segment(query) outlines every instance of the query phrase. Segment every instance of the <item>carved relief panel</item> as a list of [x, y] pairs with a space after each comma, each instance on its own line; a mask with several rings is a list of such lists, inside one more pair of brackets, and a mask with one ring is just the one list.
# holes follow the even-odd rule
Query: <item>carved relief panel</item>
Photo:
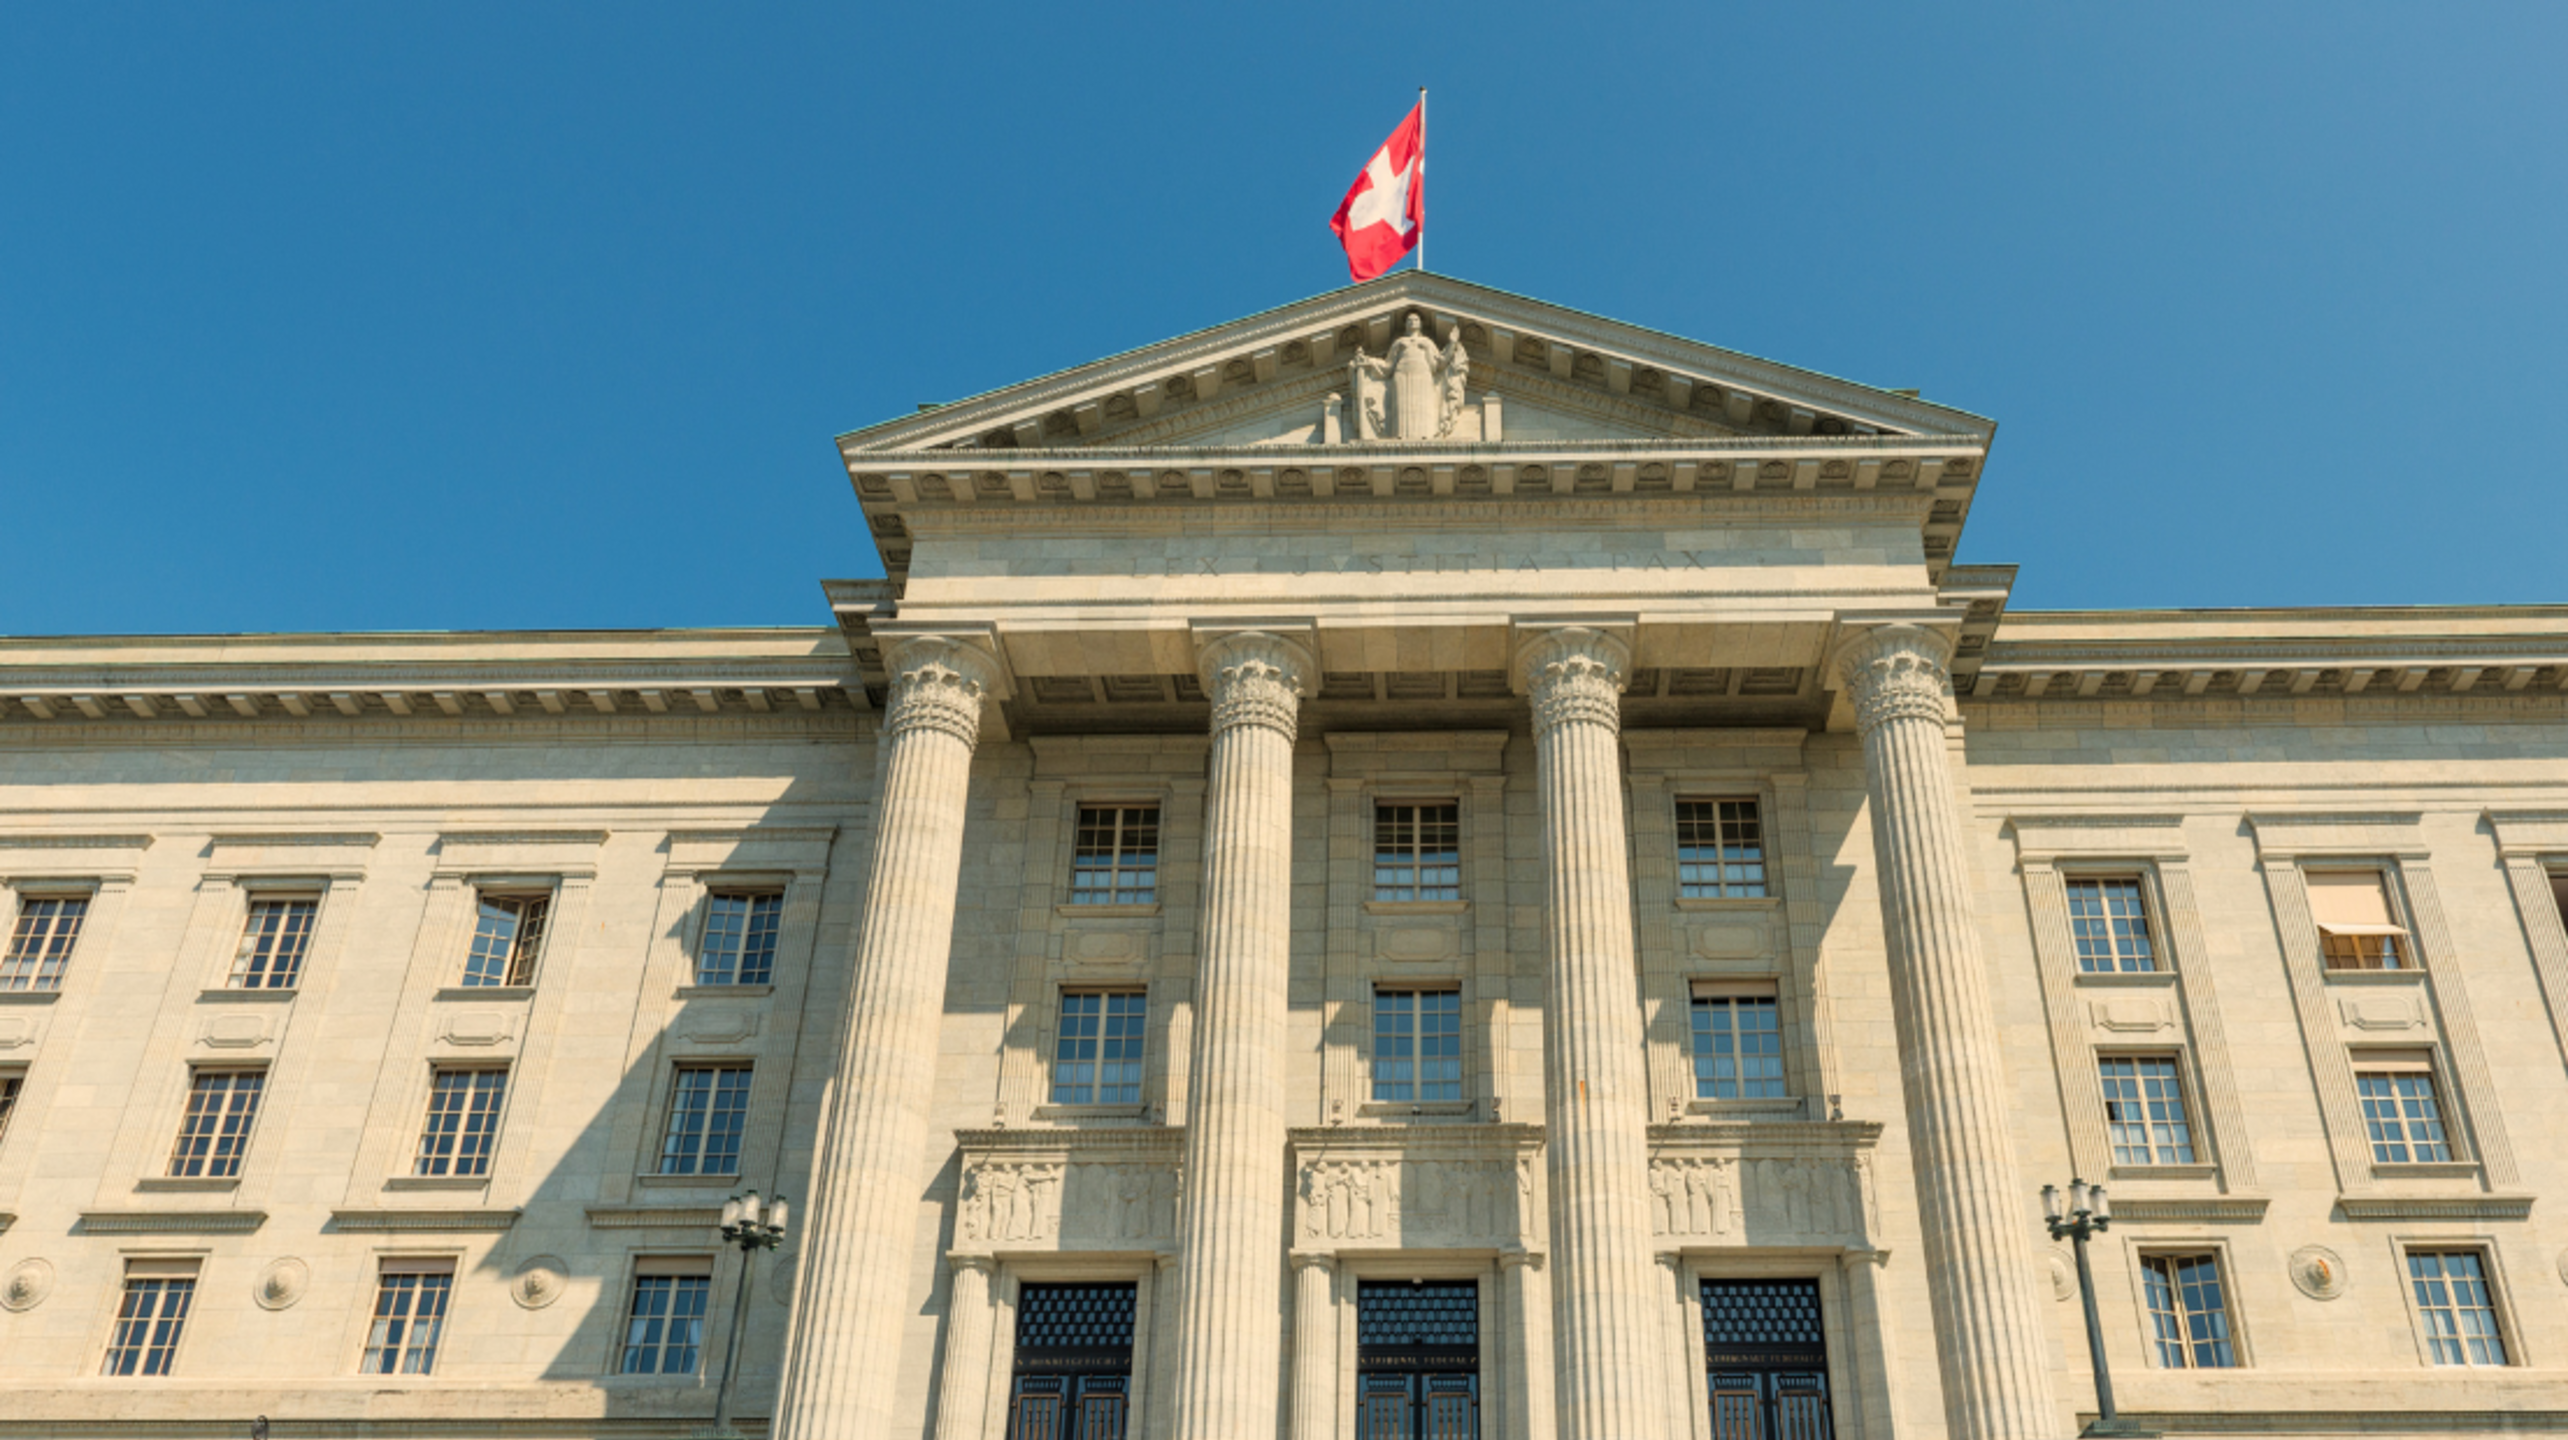
[[1873, 1160], [1881, 1126], [1872, 1122], [1767, 1123], [1653, 1126], [1649, 1187], [1653, 1235], [1675, 1240], [1722, 1246], [1826, 1246], [1858, 1251], [1874, 1248], [1879, 1231]]
[[955, 1199], [955, 1247], [963, 1251], [1168, 1250], [1175, 1244], [1177, 1209], [1182, 1200], [1179, 1132], [1167, 1126], [1085, 1130], [970, 1131], [962, 1134], [963, 1156]]
[[1516, 1245], [1540, 1246], [1545, 1230], [1540, 1132], [1536, 1127], [1508, 1125], [1453, 1130], [1382, 1128], [1300, 1130], [1293, 1132], [1296, 1186], [1294, 1244], [1302, 1249], [1367, 1248], [1477, 1248]]

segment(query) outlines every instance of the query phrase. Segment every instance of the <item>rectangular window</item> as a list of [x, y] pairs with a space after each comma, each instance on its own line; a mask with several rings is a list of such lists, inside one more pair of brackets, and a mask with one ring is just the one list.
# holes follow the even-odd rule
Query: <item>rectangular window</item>
[[1054, 1104], [1140, 1104], [1142, 1062], [1147, 998], [1142, 992], [1065, 992], [1062, 996], [1051, 1097]]
[[1430, 804], [1380, 804], [1376, 809], [1373, 899], [1381, 901], [1459, 901], [1459, 804]]
[[658, 1174], [726, 1176], [737, 1175], [753, 1074], [751, 1066], [680, 1066], [676, 1071], [669, 1117]]
[[0, 1140], [4, 1140], [23, 1086], [24, 1072], [19, 1070], [0, 1071]]
[[168, 1376], [192, 1302], [197, 1276], [196, 1261], [128, 1261], [121, 1302], [101, 1373], [110, 1376]]
[[1071, 903], [1085, 905], [1155, 905], [1160, 812], [1157, 805], [1133, 806], [1083, 806], [1079, 808], [1073, 866]]
[[372, 1323], [360, 1368], [363, 1374], [431, 1374], [451, 1294], [454, 1265], [451, 1260], [387, 1260], [382, 1263]]
[[2311, 872], [2304, 875], [2311, 914], [2320, 932], [2323, 960], [2328, 969], [2397, 970], [2411, 966], [2406, 930], [2394, 921], [2384, 875], [2378, 871]]
[[489, 1174], [506, 1091], [507, 1073], [503, 1068], [443, 1069], [434, 1073], [427, 1116], [413, 1173], [421, 1177], [478, 1176]]
[[239, 1176], [263, 1091], [263, 1070], [199, 1071], [193, 1075], [186, 1110], [170, 1158], [168, 1175], [180, 1178], [225, 1178]]
[[2142, 1259], [2144, 1284], [2158, 1361], [2163, 1368], [2230, 1368], [2237, 1364], [2216, 1253], [2143, 1255]]
[[2140, 879], [2125, 878], [2070, 879], [2066, 886], [2069, 912], [2081, 971], [2091, 973], [2123, 973], [2154, 972], [2158, 967]]
[[0, 957], [0, 990], [58, 990], [90, 904], [87, 896], [30, 896], [22, 898], [5, 957]]
[[637, 1264], [619, 1370], [621, 1374], [694, 1374], [699, 1370], [711, 1289], [711, 1260], [697, 1258], [643, 1258]]
[[1777, 999], [1774, 994], [1698, 989], [1690, 1002], [1696, 1098], [1720, 1100], [1781, 1098], [1786, 1096]]
[[310, 898], [280, 898], [253, 900], [228, 981], [230, 989], [291, 989], [297, 984], [317, 916], [318, 900]]
[[2419, 1317], [2434, 1364], [2500, 1366], [2509, 1361], [2487, 1274], [2486, 1256], [2479, 1250], [2411, 1250], [2406, 1256]]
[[2361, 1056], [2355, 1078], [2375, 1164], [2446, 1163], [2454, 1158], [2440, 1110], [2430, 1056], [2372, 1056]]
[[1680, 895], [1685, 898], [1729, 898], [1762, 897], [1768, 894], [1757, 802], [1753, 799], [1683, 800], [1676, 805]]
[[702, 986], [771, 984], [784, 898], [780, 893], [719, 893], [710, 894], [695, 983]]
[[480, 895], [476, 931], [461, 984], [468, 986], [523, 986], [531, 984], [542, 945], [549, 904], [548, 895]]
[[1410, 1103], [1457, 1102], [1462, 1100], [1461, 1010], [1458, 990], [1378, 990], [1375, 996], [1372, 1099], [1377, 1102]]
[[2196, 1152], [2186, 1113], [2179, 1066], [2174, 1056], [2100, 1057], [2099, 1070], [2114, 1164], [2121, 1166], [2196, 1164]]

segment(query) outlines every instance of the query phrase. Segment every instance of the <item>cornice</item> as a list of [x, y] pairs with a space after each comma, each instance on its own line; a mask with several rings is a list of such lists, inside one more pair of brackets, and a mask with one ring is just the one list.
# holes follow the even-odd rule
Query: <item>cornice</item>
[[[2477, 1194], [2445, 1197], [2368, 1195], [2339, 1197], [2338, 1207], [2347, 1220], [2526, 1220], [2536, 1198], [2530, 1195]], [[2119, 1198], [2114, 1202], [2117, 1210], [2124, 1207]]]
[[444, 1232], [459, 1233], [493, 1233], [511, 1230], [523, 1212], [513, 1208], [425, 1209], [392, 1208], [338, 1209], [330, 1213], [333, 1226], [341, 1232], [374, 1233]]
[[201, 1211], [167, 1210], [101, 1210], [80, 1212], [79, 1225], [82, 1233], [93, 1235], [192, 1235], [245, 1234], [257, 1231], [268, 1217], [266, 1211], [254, 1209], [222, 1209]]

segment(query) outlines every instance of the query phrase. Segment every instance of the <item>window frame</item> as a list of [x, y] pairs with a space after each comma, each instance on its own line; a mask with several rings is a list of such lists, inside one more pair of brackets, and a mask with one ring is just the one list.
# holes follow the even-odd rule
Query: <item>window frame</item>
[[[95, 885], [22, 883], [0, 888], [0, 893], [12, 895], [8, 930], [0, 935], [0, 993], [61, 993], [73, 965], [78, 960], [80, 943], [87, 935], [99, 909], [100, 887]], [[41, 959], [28, 964], [21, 950], [29, 905], [78, 901], [81, 908], [69, 945], [63, 946], [49, 973]], [[21, 984], [18, 969], [24, 964], [26, 971]], [[60, 927], [49, 927], [48, 935]]]
[[[2136, 1283], [2130, 1288], [2138, 1316], [2144, 1363], [2152, 1370], [2188, 1373], [2251, 1369], [2253, 1359], [2240, 1315], [2234, 1265], [2226, 1243], [2210, 1239], [2133, 1238], [2128, 1241]], [[2156, 1332], [2156, 1313], [2149, 1296], [2150, 1267], [2157, 1262], [2205, 1258], [2212, 1264], [2222, 1300], [2221, 1312], [2232, 1359], [2228, 1366], [2204, 1366], [2191, 1362], [2192, 1339], [2182, 1341], [2189, 1360], [2177, 1367], [2165, 1364]], [[2174, 1313], [2180, 1322], [2188, 1320], [2193, 1312], [2180, 1309]]]
[[[1687, 983], [1685, 994], [1685, 1069], [1688, 1076], [1688, 1101], [1693, 1106], [1721, 1108], [1782, 1106], [1800, 1103], [1793, 1086], [1793, 1068], [1787, 1052], [1783, 987], [1780, 978], [1718, 978], [1696, 978]], [[1739, 1064], [1747, 1055], [1735, 1044], [1744, 1033], [1737, 1026], [1736, 1000], [1762, 1000], [1773, 1008], [1776, 1075], [1772, 1078], [1781, 1088], [1777, 1095], [1746, 1095], [1747, 1075]], [[1735, 1078], [1742, 1092], [1734, 1097], [1702, 1094], [1704, 1054], [1696, 1044], [1705, 1032], [1695, 1021], [1706, 1002], [1729, 1001], [1730, 1030], [1734, 1045], [1730, 1059], [1740, 1072]]]
[[[633, 1255], [626, 1267], [625, 1302], [618, 1310], [619, 1326], [610, 1331], [606, 1373], [611, 1379], [632, 1384], [678, 1381], [700, 1381], [707, 1376], [719, 1297], [713, 1285], [721, 1257], [715, 1254], [646, 1252]], [[626, 1368], [633, 1346], [632, 1333], [645, 1279], [701, 1279], [704, 1283], [704, 1305], [696, 1318], [699, 1326], [693, 1367], [682, 1371], [658, 1367], [639, 1371]], [[664, 1360], [668, 1350], [667, 1327], [681, 1292], [679, 1285], [670, 1285], [670, 1309], [655, 1318], [663, 1328], [651, 1347], [656, 1358]]]
[[[237, 1182], [242, 1178], [268, 1092], [269, 1065], [252, 1062], [190, 1065], [168, 1158], [158, 1178], [178, 1181]], [[210, 1133], [193, 1137], [191, 1127], [199, 1117], [196, 1100], [206, 1081], [221, 1078], [235, 1083], [226, 1092], [238, 1095], [238, 1080], [255, 1076], [247, 1117], [235, 1133], [226, 1128], [235, 1113], [230, 1102], [209, 1117]], [[191, 1137], [203, 1141], [202, 1148], [192, 1158], [188, 1153]], [[195, 1171], [181, 1169], [191, 1158], [202, 1165]], [[216, 1168], [228, 1159], [229, 1169]], [[228, 1138], [232, 1142], [227, 1151], [223, 1144]]]
[[[2092, 1072], [2103, 1111], [2105, 1156], [2113, 1174], [2182, 1172], [2207, 1166], [2203, 1123], [2186, 1050], [2181, 1047], [2122, 1047], [2097, 1048], [2093, 1053]], [[2151, 1134], [2146, 1147], [2151, 1157], [2141, 1161], [2124, 1160], [2115, 1153], [2113, 1106], [2118, 1102], [2105, 1085], [2104, 1065], [2116, 1062], [2164, 1062], [2170, 1067], [2175, 1087], [2174, 1101], [2180, 1113], [2188, 1159], [2157, 1160], [2158, 1145], [2155, 1133], [2160, 1122], [2154, 1117], [2146, 1117], [2140, 1122]], [[2133, 1082], [2144, 1086], [2140, 1102], [2144, 1107], [2151, 1102], [2145, 1091], [2146, 1077], [2134, 1071]]]
[[[230, 991], [291, 993], [299, 990], [303, 974], [312, 961], [326, 895], [324, 887], [297, 885], [245, 887], [239, 938], [219, 988]], [[252, 957], [254, 941], [261, 937], [253, 929], [263, 906], [310, 905], [309, 917], [299, 932], [279, 931], [276, 945], [261, 957], [261, 966], [254, 974], [244, 966]], [[289, 934], [297, 940], [284, 983], [276, 983], [275, 955], [283, 950]]]
[[[769, 884], [731, 882], [706, 884], [689, 972], [689, 986], [730, 990], [773, 986], [776, 966], [782, 955], [788, 887]], [[727, 978], [710, 977], [706, 969], [720, 904], [726, 901], [748, 901], [737, 936], [738, 946], [732, 953]], [[745, 963], [751, 954], [751, 938], [758, 934], [759, 904], [771, 900], [773, 921], [766, 929], [766, 969], [755, 979], [744, 978]]]
[[[459, 1063], [437, 1062], [429, 1066], [429, 1082], [419, 1114], [422, 1122], [405, 1177], [414, 1180], [489, 1181], [495, 1172], [500, 1144], [505, 1134], [508, 1107], [513, 1095], [513, 1065], [506, 1063]], [[464, 1119], [453, 1132], [454, 1142], [443, 1156], [432, 1157], [429, 1150], [440, 1078], [451, 1075], [467, 1076], [493, 1073], [500, 1077], [498, 1102], [492, 1109], [479, 1169], [467, 1170], [456, 1168], [469, 1133], [471, 1089], [466, 1088], [466, 1107], [460, 1112]], [[434, 1158], [447, 1166], [434, 1172], [423, 1168]]]
[[[473, 910], [464, 966], [455, 983], [458, 989], [479, 991], [528, 989], [538, 982], [551, 941], [559, 887], [516, 884], [472, 885]], [[491, 904], [513, 904], [519, 907], [513, 919], [505, 966], [497, 978], [476, 978], [476, 965], [482, 960], [483, 906]], [[530, 955], [526, 934], [526, 907], [541, 905]]]
[[[2440, 1045], [2349, 1048], [2346, 1059], [2352, 1075], [2356, 1113], [2364, 1128], [2362, 1139], [2374, 1170], [2397, 1174], [2433, 1173], [2417, 1168], [2473, 1164], [2476, 1160], [2465, 1142], [2464, 1126], [2458, 1125], [2451, 1102], [2453, 1088]], [[2438, 1159], [2383, 1160], [2372, 1132], [2373, 1121], [2362, 1086], [2367, 1075], [2424, 1075], [2445, 1155]], [[2405, 1136], [2413, 1124], [2401, 1114], [2402, 1143], [2413, 1151], [2418, 1142]]]
[[[1470, 833], [1461, 798], [1448, 791], [1414, 794], [1374, 794], [1369, 796], [1365, 893], [1368, 905], [1406, 907], [1452, 907], [1465, 903], [1466, 839]], [[1386, 849], [1382, 834], [1386, 811], [1409, 811], [1410, 839], [1406, 850]], [[1431, 850], [1426, 843], [1426, 826], [1447, 823], [1440, 818], [1430, 822], [1425, 815], [1429, 811], [1451, 811], [1451, 850]], [[1405, 870], [1411, 883], [1386, 887], [1391, 891], [1407, 890], [1410, 894], [1387, 893], [1383, 880], [1385, 856], [1394, 856], [1393, 873]], [[1427, 884], [1429, 872], [1450, 872], [1451, 884]], [[1441, 857], [1449, 852], [1451, 858], [1430, 863], [1429, 855]]]
[[[2421, 1366], [2431, 1372], [2458, 1372], [2466, 1374], [2531, 1366], [2534, 1362], [2524, 1347], [2523, 1330], [2515, 1313], [2498, 1252], [2498, 1241], [2492, 1236], [2444, 1236], [2400, 1235], [2390, 1237], [2394, 1275], [2402, 1293]], [[2432, 1338], [2427, 1331], [2425, 1310], [2418, 1299], [2409, 1261], [2413, 1255], [2465, 1253], [2477, 1256], [2504, 1359], [2500, 1364], [2446, 1363], [2435, 1358]]]
[[0, 1145], [5, 1145], [10, 1126], [20, 1105], [25, 1101], [29, 1065], [18, 1064], [0, 1067]]
[[[754, 1058], [726, 1057], [689, 1057], [671, 1064], [660, 1130], [661, 1143], [651, 1161], [650, 1176], [670, 1182], [722, 1183], [739, 1179], [747, 1154], [756, 1093], [757, 1067]], [[708, 1140], [715, 1134], [715, 1122], [723, 1113], [719, 1103], [725, 1093], [722, 1076], [742, 1074], [731, 1168], [726, 1170], [703, 1169]], [[686, 1075], [699, 1072], [714, 1077], [708, 1086], [702, 1121], [694, 1134], [688, 1156], [695, 1168], [680, 1170], [667, 1168], [674, 1157], [669, 1148], [685, 1111]]]
[[[1070, 802], [1068, 866], [1060, 901], [1065, 908], [1078, 913], [1154, 910], [1160, 906], [1166, 867], [1167, 806], [1159, 796], [1128, 796], [1111, 793], [1076, 797]], [[1112, 812], [1111, 838], [1103, 853], [1103, 866], [1082, 864], [1090, 855], [1083, 841], [1091, 813]], [[1150, 827], [1151, 841], [1146, 863], [1126, 864], [1125, 831], [1145, 823]], [[1104, 887], [1082, 886], [1082, 877], [1104, 875]], [[1128, 884], [1126, 879], [1147, 873], [1148, 885]], [[1136, 814], [1147, 814], [1147, 822], [1129, 818]]]
[[[453, 1318], [457, 1275], [461, 1266], [453, 1255], [379, 1255], [375, 1268], [376, 1282], [363, 1318], [363, 1330], [355, 1373], [371, 1377], [433, 1377], [447, 1327]], [[376, 1336], [385, 1319], [384, 1307], [387, 1282], [397, 1275], [421, 1278], [399, 1322], [404, 1328], [403, 1340], [388, 1351], [399, 1363], [394, 1368], [377, 1368], [368, 1361], [377, 1351]], [[438, 1307], [429, 1339], [424, 1348], [412, 1343], [419, 1321], [418, 1302], [433, 1288], [424, 1282], [432, 1278], [443, 1279]], [[424, 1349], [425, 1361], [416, 1369], [409, 1364], [410, 1356]]]
[[[1766, 799], [1762, 792], [1707, 793], [1699, 790], [1681, 789], [1670, 792], [1669, 829], [1675, 898], [1679, 904], [1729, 901], [1764, 902], [1777, 898], [1776, 871]], [[1695, 893], [1684, 874], [1689, 862], [1686, 857], [1687, 807], [1699, 805], [1714, 806], [1715, 852], [1727, 851], [1727, 825], [1718, 807], [1733, 805], [1746, 805], [1757, 836], [1755, 844], [1757, 877], [1754, 892], [1734, 891], [1726, 873], [1731, 863], [1725, 856], [1709, 861], [1714, 870], [1724, 872], [1713, 883], [1719, 887], [1714, 893]]]
[[[109, 1312], [106, 1338], [95, 1375], [104, 1379], [168, 1379], [177, 1373], [202, 1281], [202, 1256], [128, 1255]], [[134, 1367], [121, 1372], [115, 1368], [123, 1328], [127, 1322], [126, 1304], [138, 1281], [163, 1283], [185, 1281], [185, 1305], [175, 1321], [166, 1347], [144, 1344], [137, 1353], [146, 1360], [153, 1349], [166, 1349], [166, 1359], [159, 1371], [144, 1369], [140, 1360]], [[149, 1324], [155, 1327], [170, 1324], [164, 1288]]]
[[[1469, 1004], [1460, 980], [1376, 978], [1368, 990], [1364, 1061], [1366, 1106], [1444, 1111], [1473, 1104], [1469, 1036]], [[1453, 996], [1453, 1096], [1429, 1099], [1420, 1094], [1427, 1083], [1423, 1076], [1426, 1009], [1422, 1002], [1409, 1009], [1410, 1024], [1404, 1037], [1411, 1048], [1406, 1060], [1412, 1072], [1405, 1083], [1382, 1079], [1383, 997], [1387, 994], [1411, 996], [1446, 995]], [[1385, 1084], [1406, 1084], [1412, 1093], [1405, 1097], [1384, 1097], [1380, 1092]]]
[[[1043, 1057], [1042, 1088], [1044, 1107], [1083, 1110], [1139, 1111], [1149, 1087], [1150, 1000], [1147, 984], [1066, 983], [1054, 986], [1052, 1020]], [[1130, 1100], [1097, 1099], [1106, 1089], [1103, 1079], [1109, 1026], [1115, 1019], [1112, 1000], [1125, 997], [1138, 999], [1140, 1029], [1133, 1038], [1137, 1047], [1129, 1062], [1137, 1067], [1132, 1084], [1134, 1095]], [[1064, 1060], [1061, 1047], [1073, 1040], [1069, 1032], [1073, 998], [1098, 997], [1096, 1034], [1084, 1037], [1097, 1047], [1088, 1061]], [[1064, 1064], [1087, 1063], [1091, 1072], [1086, 1087], [1087, 1098], [1062, 1098], [1059, 1071]]]
[[[2304, 898], [2317, 937], [2321, 977], [2355, 974], [2404, 974], [2426, 969], [2416, 938], [2413, 916], [2409, 913], [2394, 861], [2385, 859], [2377, 863], [2354, 861], [2339, 863], [2329, 860], [2299, 866]], [[2389, 939], [2397, 964], [2338, 963], [2334, 941], [2368, 938], [2345, 929], [2341, 934], [2319, 919], [2316, 892], [2325, 877], [2358, 876], [2370, 875], [2378, 886], [2388, 924], [2382, 928], [2392, 933], [2371, 938]]]
[[[2068, 929], [2073, 983], [2106, 977], [2171, 975], [2177, 970], [2164, 918], [2164, 907], [2157, 889], [2155, 867], [2077, 864], [2058, 867], [2063, 910]], [[2124, 883], [2132, 885], [2138, 899], [2141, 922], [2150, 951], [2147, 968], [2126, 968], [2118, 934], [2109, 928], [2107, 932], [2114, 968], [2089, 969], [2080, 942], [2077, 891], [2081, 885], [2099, 886], [2099, 900], [2103, 899], [2102, 887]], [[2114, 918], [2108, 906], [2102, 916], [2109, 927]]]

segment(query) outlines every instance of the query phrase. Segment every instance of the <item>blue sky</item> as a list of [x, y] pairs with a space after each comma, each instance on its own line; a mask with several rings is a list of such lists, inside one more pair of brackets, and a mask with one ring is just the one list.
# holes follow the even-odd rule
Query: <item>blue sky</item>
[[830, 439], [838, 432], [1343, 285], [1326, 217], [1420, 82], [1432, 85], [1429, 261], [1458, 276], [1994, 415], [2002, 429], [1961, 558], [2024, 563], [2016, 604], [2037, 607], [2558, 601], [2566, 503], [2552, 442], [2568, 377], [2568, 6], [1439, 6], [131, 6], [55, 4], [0, 8], [0, 633], [593, 627], [825, 622], [817, 580], [877, 569]]

